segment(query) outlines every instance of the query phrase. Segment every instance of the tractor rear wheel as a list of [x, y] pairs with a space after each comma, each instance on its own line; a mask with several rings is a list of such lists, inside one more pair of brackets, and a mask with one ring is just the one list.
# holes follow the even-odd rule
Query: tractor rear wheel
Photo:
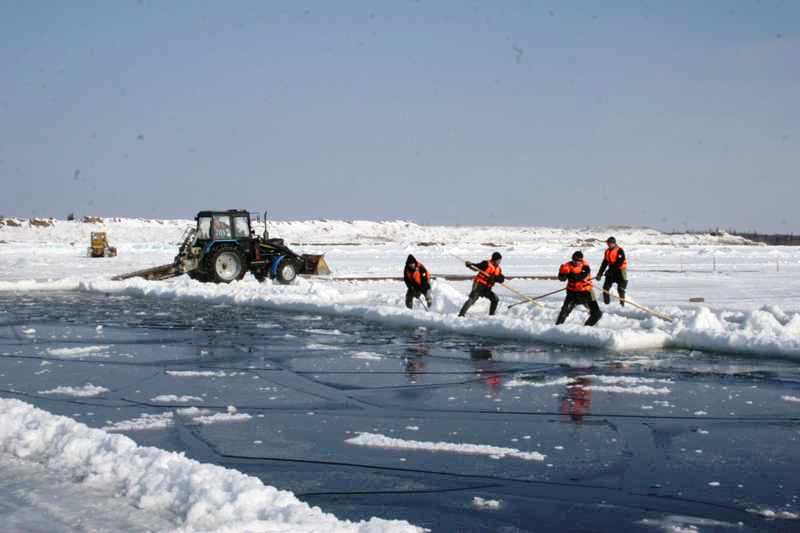
[[297, 277], [299, 270], [297, 262], [290, 258], [284, 258], [277, 267], [276, 272], [276, 278], [280, 284], [291, 284]]
[[229, 283], [236, 280], [241, 280], [244, 276], [247, 270], [246, 259], [239, 250], [233, 247], [221, 247], [214, 250], [209, 256], [207, 265], [213, 282], [221, 283]]

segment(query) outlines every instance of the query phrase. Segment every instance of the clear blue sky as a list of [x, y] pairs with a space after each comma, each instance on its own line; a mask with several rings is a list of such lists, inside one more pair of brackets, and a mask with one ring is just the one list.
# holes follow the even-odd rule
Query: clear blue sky
[[0, 89], [0, 216], [65, 216], [69, 213], [153, 217], [190, 217], [200, 208], [268, 208], [274, 218], [408, 219], [424, 223], [555, 225], [633, 224], [669, 229], [716, 227], [800, 232], [800, 1], [539, 2], [513, 1], [272, 2], [268, 1], [0, 1], [2, 83]]

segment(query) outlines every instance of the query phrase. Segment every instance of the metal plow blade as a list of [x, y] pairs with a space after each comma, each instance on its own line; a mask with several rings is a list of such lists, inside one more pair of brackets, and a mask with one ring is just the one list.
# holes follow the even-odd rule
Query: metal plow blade
[[329, 275], [332, 273], [323, 255], [304, 254], [302, 257], [305, 263], [305, 273], [312, 275]]
[[176, 277], [182, 273], [174, 263], [170, 264], [154, 267], [116, 276], [113, 277], [112, 280], [119, 281], [137, 277], [149, 280], [161, 280]]

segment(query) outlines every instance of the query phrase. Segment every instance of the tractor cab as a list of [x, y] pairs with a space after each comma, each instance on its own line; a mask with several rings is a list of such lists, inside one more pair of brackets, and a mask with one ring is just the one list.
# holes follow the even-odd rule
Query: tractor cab
[[227, 211], [200, 211], [196, 217], [196, 240], [204, 242], [236, 242], [241, 243], [248, 242], [253, 236], [249, 212], [241, 210], [229, 210]]

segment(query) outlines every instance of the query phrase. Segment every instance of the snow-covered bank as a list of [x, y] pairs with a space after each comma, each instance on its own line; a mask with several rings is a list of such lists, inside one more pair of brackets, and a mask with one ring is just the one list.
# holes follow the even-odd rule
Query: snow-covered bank
[[347, 316], [393, 326], [434, 327], [470, 335], [528, 340], [550, 344], [602, 349], [615, 352], [670, 349], [698, 350], [800, 359], [800, 314], [784, 312], [776, 307], [744, 312], [693, 308], [667, 307], [659, 310], [670, 313], [676, 320], [668, 322], [647, 315], [642, 312], [618, 307], [606, 307], [606, 313], [599, 325], [593, 328], [582, 327], [583, 314], [577, 309], [567, 324], [560, 326], [553, 325], [560, 306], [558, 301], [547, 303], [545, 308], [518, 306], [508, 314], [489, 317], [479, 308], [466, 318], [458, 318], [456, 314], [465, 297], [449, 282], [437, 282], [434, 286], [434, 306], [430, 314], [420, 310], [408, 311], [403, 306], [401, 284], [396, 283], [393, 291], [358, 289], [359, 285], [344, 285], [323, 281], [299, 280], [295, 285], [285, 286], [248, 280], [228, 285], [201, 284], [185, 277], [165, 282], [148, 282], [141, 280], [122, 282], [93, 282], [80, 284], [81, 290], [105, 293], [119, 293], [143, 297], [259, 306], [290, 311]]
[[[667, 234], [651, 228], [629, 227], [578, 227], [574, 228], [507, 226], [444, 226], [422, 225], [408, 221], [328, 220], [303, 220], [299, 221], [269, 221], [269, 233], [292, 242], [338, 244], [413, 243], [436, 244], [457, 242], [468, 244], [496, 243], [507, 244], [534, 241], [575, 245], [601, 246], [608, 233], [625, 234], [627, 244], [684, 246], [693, 245], [754, 245], [742, 237], [725, 234]], [[106, 231], [114, 244], [136, 243], [167, 244], [177, 241], [186, 227], [195, 225], [192, 219], [164, 219], [106, 218], [93, 222], [50, 220], [48, 225], [35, 225], [26, 220], [18, 220], [16, 225], [0, 225], [0, 239], [10, 242], [31, 242], [87, 246], [91, 231]], [[263, 231], [263, 224], [255, 224], [259, 232]]]
[[206, 531], [256, 532], [261, 531], [303, 532], [314, 531], [375, 533], [382, 532], [417, 532], [422, 530], [406, 522], [384, 520], [377, 518], [355, 523], [337, 518], [298, 500], [292, 493], [264, 485], [260, 480], [226, 468], [196, 462], [180, 454], [139, 446], [127, 437], [89, 428], [66, 417], [56, 416], [17, 400], [0, 399], [0, 453], [32, 463], [44, 465], [49, 473], [58, 472], [80, 483], [106, 489], [108, 493], [126, 499], [132, 507], [172, 517], [175, 527], [187, 532]]

